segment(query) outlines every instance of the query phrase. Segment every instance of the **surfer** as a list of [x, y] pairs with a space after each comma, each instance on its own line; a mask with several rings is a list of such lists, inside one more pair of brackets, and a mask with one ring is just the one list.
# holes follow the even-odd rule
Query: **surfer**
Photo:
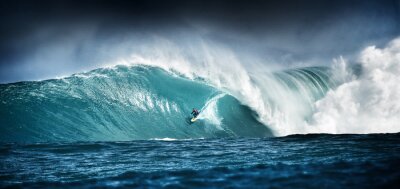
[[193, 111], [191, 113], [194, 117], [195, 118], [199, 115], [199, 111], [197, 109], [193, 108]]

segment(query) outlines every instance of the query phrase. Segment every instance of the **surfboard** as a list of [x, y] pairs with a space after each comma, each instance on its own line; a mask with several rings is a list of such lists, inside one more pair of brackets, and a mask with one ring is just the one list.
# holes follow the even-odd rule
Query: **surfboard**
[[194, 122], [197, 120], [197, 117], [193, 117], [190, 121], [193, 123]]

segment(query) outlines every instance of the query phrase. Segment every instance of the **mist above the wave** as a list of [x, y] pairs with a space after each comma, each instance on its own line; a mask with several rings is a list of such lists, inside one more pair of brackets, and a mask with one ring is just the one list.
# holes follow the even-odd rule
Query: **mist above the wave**
[[64, 2], [43, 0], [40, 5], [34, 2], [27, 1], [23, 3], [6, 2], [0, 7], [2, 14], [1, 21], [2, 35], [0, 35], [0, 83], [55, 78], [101, 67], [141, 51], [144, 46], [150, 46], [160, 38], [170, 41], [180, 47], [185, 48], [191, 43], [198, 45], [197, 38], [223, 46], [233, 52], [242, 63], [258, 61], [261, 65], [278, 65], [288, 67], [298, 67], [310, 65], [327, 65], [331, 63], [331, 59], [343, 55], [349, 59], [368, 44], [381, 45], [399, 34], [398, 14], [398, 2], [382, 1], [357, 1], [350, 3], [346, 1], [325, 2], [321, 1], [308, 1], [301, 3], [294, 1], [228, 1], [222, 0], [209, 2], [199, 1], [182, 1], [178, 0], [168, 1], [101, 1], [94, 3], [90, 1], [68, 1]]
[[348, 73], [347, 81], [335, 89], [328, 92], [326, 96], [315, 104], [316, 111], [313, 115], [311, 125], [308, 126], [306, 132], [345, 133], [380, 133], [384, 132], [389, 133], [400, 132], [400, 84], [400, 37], [390, 42], [385, 48], [378, 48], [375, 46], [370, 46], [364, 49], [359, 57], [362, 68], [362, 74], [358, 77], [352, 77], [352, 73]]

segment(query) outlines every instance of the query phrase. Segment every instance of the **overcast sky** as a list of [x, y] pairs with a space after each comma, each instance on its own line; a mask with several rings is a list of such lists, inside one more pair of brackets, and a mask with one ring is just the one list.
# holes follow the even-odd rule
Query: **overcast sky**
[[0, 83], [51, 78], [95, 68], [105, 62], [114, 60], [132, 53], [139, 47], [152, 41], [155, 36], [167, 39], [179, 44], [188, 44], [194, 38], [202, 38], [225, 46], [244, 59], [253, 56], [266, 63], [274, 62], [275, 64], [290, 65], [299, 62], [312, 62], [324, 65], [331, 63], [331, 59], [342, 55], [350, 58], [367, 45], [382, 45], [400, 35], [400, 0], [386, 0], [367, 1], [363, 0], [329, 1], [316, 0], [292, 1], [171, 1], [162, 0], [132, 1], [98, 1], [94, 0], [76, 1], [17, 1], [0, 1]]

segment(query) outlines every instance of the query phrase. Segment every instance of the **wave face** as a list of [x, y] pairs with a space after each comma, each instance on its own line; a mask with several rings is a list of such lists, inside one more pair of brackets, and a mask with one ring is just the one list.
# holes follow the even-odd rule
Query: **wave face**
[[[268, 128], [258, 121], [254, 112], [231, 96], [221, 92], [200, 80], [190, 80], [155, 67], [145, 66], [118, 66], [113, 68], [99, 69], [83, 74], [76, 74], [67, 78], [33, 82], [25, 82], [1, 85], [0, 124], [0, 141], [32, 142], [47, 141], [127, 140], [169, 138], [183, 139], [190, 138], [206, 138], [239, 136], [248, 137], [258, 137], [271, 136], [271, 132]], [[193, 124], [187, 123], [193, 107], [203, 110], [197, 122]]]

